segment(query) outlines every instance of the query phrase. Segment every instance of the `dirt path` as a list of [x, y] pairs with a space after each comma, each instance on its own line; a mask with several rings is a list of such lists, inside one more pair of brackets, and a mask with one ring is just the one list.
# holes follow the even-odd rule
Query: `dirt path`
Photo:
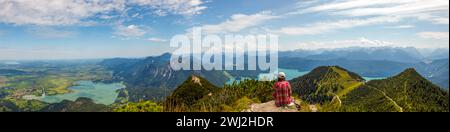
[[[256, 104], [252, 104], [249, 109], [242, 111], [245, 112], [299, 112], [299, 111], [295, 106], [289, 107], [284, 108], [278, 107], [275, 106], [275, 101], [268, 101], [270, 102]], [[305, 110], [308, 112], [318, 112], [318, 107], [317, 109], [316, 105], [308, 105], [309, 109], [310, 110]], [[296, 101], [298, 104], [300, 103]], [[301, 109], [300, 111], [302, 111]]]
[[313, 112], [317, 112], [318, 110], [316, 106], [314, 105], [309, 105], [310, 110]]
[[393, 103], [396, 108], [397, 108], [399, 112], [403, 112], [403, 108], [397, 104], [394, 100], [387, 95], [384, 91], [380, 90], [377, 88], [369, 86], [369, 88], [371, 88], [383, 94], [385, 97], [386, 98]]
[[334, 93], [330, 93], [334, 95], [334, 97], [333, 97], [331, 102], [334, 102], [334, 100], [337, 100], [339, 104], [338, 108], [339, 107], [343, 106], [342, 105], [342, 101], [339, 96], [340, 95], [338, 95]]
[[275, 105], [275, 101], [269, 101], [269, 102], [257, 104], [253, 104], [249, 107], [251, 108], [244, 111], [245, 112], [298, 112], [298, 111], [295, 107], [291, 108], [284, 108], [276, 107]]

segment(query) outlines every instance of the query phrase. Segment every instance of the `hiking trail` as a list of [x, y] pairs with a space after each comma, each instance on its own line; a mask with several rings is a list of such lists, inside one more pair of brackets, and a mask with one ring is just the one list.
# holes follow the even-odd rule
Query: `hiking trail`
[[[270, 101], [265, 103], [251, 104], [249, 109], [244, 110], [244, 112], [300, 112], [303, 111], [298, 109], [294, 106], [288, 107], [282, 108], [284, 107], [276, 107], [275, 102], [276, 101]], [[317, 112], [318, 110], [316, 106], [314, 105], [308, 105], [310, 113], [311, 112]], [[296, 101], [297, 104], [300, 104], [298, 103], [300, 102]], [[303, 109], [305, 108], [300, 108]]]

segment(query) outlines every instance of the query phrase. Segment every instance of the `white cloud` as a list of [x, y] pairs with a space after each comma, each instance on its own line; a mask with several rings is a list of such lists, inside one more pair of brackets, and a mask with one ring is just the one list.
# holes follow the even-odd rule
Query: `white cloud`
[[312, 24], [305, 26], [298, 26], [286, 27], [276, 30], [271, 31], [274, 33], [289, 35], [314, 35], [326, 33], [331, 32], [342, 29], [347, 29], [356, 27], [367, 26], [376, 24], [391, 23], [395, 23], [401, 20], [397, 17], [372, 17], [374, 18], [360, 19], [347, 19], [334, 21], [320, 22]]
[[145, 6], [150, 7], [155, 11], [153, 13], [160, 16], [164, 16], [168, 14], [186, 15], [189, 16], [199, 14], [205, 9], [208, 7], [204, 6], [203, 5], [204, 1], [200, 0], [129, 0], [129, 3], [136, 4], [141, 6]]
[[236, 14], [231, 16], [231, 18], [221, 23], [213, 25], [206, 25], [202, 26], [203, 32], [207, 34], [226, 33], [230, 33], [228, 32], [234, 33], [248, 28], [257, 26], [269, 20], [279, 18], [279, 16], [275, 16], [270, 13], [272, 12], [265, 11], [263, 12], [262, 12], [250, 15], [240, 14]]
[[341, 0], [343, 1], [339, 1], [329, 2], [329, 3], [311, 7], [304, 10], [303, 9], [301, 13], [309, 13], [313, 12], [330, 11], [343, 10], [357, 8], [375, 6], [379, 6], [396, 4], [407, 3], [413, 1], [411, 0]]
[[54, 28], [50, 27], [33, 27], [26, 30], [26, 31], [34, 36], [41, 38], [68, 38], [76, 36], [78, 34], [75, 32], [63, 29]]
[[158, 43], [167, 42], [168, 40], [160, 38], [148, 38], [147, 40], [149, 41]]
[[[408, 18], [415, 18], [422, 21], [428, 21], [434, 24], [448, 24], [449, 22], [448, 16], [449, 4], [448, 0], [337, 0], [330, 2], [323, 2], [319, 4], [313, 4], [309, 7], [302, 7], [299, 11], [288, 13], [288, 15], [296, 15], [308, 13], [323, 13], [340, 18], [332, 21], [324, 21], [306, 25], [298, 26], [283, 27], [271, 32], [289, 35], [315, 35], [345, 29], [364, 26], [378, 25], [390, 23], [398, 23]], [[409, 25], [402, 25], [394, 27], [388, 27], [391, 28], [412, 28], [415, 26]]]
[[447, 15], [447, 18], [441, 18], [443, 17], [436, 18], [432, 18], [431, 21], [436, 24], [440, 24], [449, 25], [449, 19]]
[[414, 28], [417, 26], [411, 25], [400, 25], [396, 26], [391, 26], [386, 28], [397, 29], [403, 29]]
[[115, 10], [120, 10], [124, 8], [123, 0], [112, 1], [96, 0], [78, 1], [80, 0], [13, 0], [0, 0], [0, 22], [21, 25], [31, 24], [36, 25], [70, 25], [84, 23], [83, 19], [86, 19], [93, 16], [97, 14], [103, 13]]
[[421, 32], [416, 35], [418, 35], [423, 38], [428, 39], [444, 40], [449, 40], [449, 32]]
[[351, 17], [356, 17], [391, 16], [395, 16], [405, 18], [415, 18], [419, 20], [425, 21], [429, 21], [435, 24], [448, 24], [449, 0], [342, 0], [311, 7], [300, 11], [296, 14], [310, 13], [321, 12], [325, 12], [331, 15], [337, 15]]
[[[384, 41], [380, 40], [372, 40], [365, 38], [359, 38], [361, 39], [352, 40], [348, 40], [330, 41], [319, 42], [319, 41], [304, 42], [296, 44], [300, 50], [301, 49], [308, 50], [327, 49], [347, 48], [352, 47], [388, 47], [386, 46], [395, 47], [399, 47], [401, 46], [393, 42]], [[292, 47], [291, 47], [288, 49], [292, 49]]]
[[115, 30], [114, 35], [116, 35], [120, 37], [127, 38], [138, 38], [143, 36], [147, 33], [149, 29], [143, 26], [131, 25], [127, 26], [119, 25]]
[[20, 25], [44, 25], [48, 26], [53, 25], [59, 25], [92, 24], [93, 22], [92, 18], [109, 19], [113, 18], [110, 14], [126, 14], [127, 17], [127, 11], [139, 7], [143, 7], [153, 14], [162, 15], [172, 14], [189, 16], [199, 14], [206, 8], [203, 4], [202, 0], [0, 0], [0, 23], [4, 23]]
[[[411, 0], [408, 2], [406, 2], [402, 4], [387, 6], [381, 7], [371, 7], [359, 8], [348, 10], [344, 10], [340, 12], [336, 13], [339, 14], [351, 16], [364, 16], [385, 15], [409, 15], [423, 13], [432, 13], [436, 11], [445, 11], [449, 9], [448, 4], [449, 6], [448, 1], [444, 0], [419, 0], [417, 1]], [[392, 1], [395, 2], [397, 1]]]
[[296, 7], [301, 8], [309, 7], [320, 2], [322, 0], [301, 0], [296, 3]]
[[[448, 14], [440, 16], [439, 15], [425, 14], [417, 14], [415, 15], [410, 15], [410, 17], [415, 17], [419, 20], [425, 21], [429, 21], [434, 24], [447, 25], [449, 24], [449, 21]], [[449, 12], [447, 11], [446, 11], [447, 13]]]

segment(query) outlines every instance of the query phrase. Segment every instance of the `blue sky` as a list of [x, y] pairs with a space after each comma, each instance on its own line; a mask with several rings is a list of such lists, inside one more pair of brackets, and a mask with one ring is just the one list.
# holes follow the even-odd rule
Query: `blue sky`
[[399, 47], [436, 48], [448, 48], [449, 1], [445, 0], [0, 0], [0, 60], [61, 59], [96, 58], [125, 57], [141, 57], [160, 54], [174, 50], [168, 46], [171, 37], [178, 34], [186, 34], [193, 26], [202, 27], [205, 33], [216, 34], [275, 34], [280, 36], [280, 50], [332, 48], [342, 48], [355, 46], [366, 47], [388, 46]]

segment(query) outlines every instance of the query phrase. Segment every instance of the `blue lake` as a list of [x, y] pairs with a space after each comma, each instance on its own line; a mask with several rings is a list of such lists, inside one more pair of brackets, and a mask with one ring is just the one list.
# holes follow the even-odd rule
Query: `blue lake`
[[117, 90], [120, 89], [125, 88], [124, 84], [118, 83], [113, 83], [109, 84], [101, 83], [95, 83], [91, 81], [78, 81], [76, 86], [69, 87], [73, 92], [66, 94], [48, 96], [44, 96], [46, 97], [39, 99], [41, 100], [48, 103], [56, 103], [60, 102], [64, 100], [69, 100], [74, 101], [78, 98], [80, 97], [84, 97], [93, 99], [95, 103], [103, 104], [108, 105], [114, 103], [115, 100], [118, 95]]
[[386, 77], [363, 77], [366, 81], [376, 80], [380, 80], [388, 78]]
[[277, 77], [279, 71], [280, 72], [284, 72], [286, 74], [286, 78], [287, 80], [291, 80], [309, 73], [311, 71], [301, 71], [293, 69], [289, 69], [279, 68], [278, 72], [275, 72], [276, 73], [270, 73], [260, 74], [258, 77], [259, 80], [275, 80]]

